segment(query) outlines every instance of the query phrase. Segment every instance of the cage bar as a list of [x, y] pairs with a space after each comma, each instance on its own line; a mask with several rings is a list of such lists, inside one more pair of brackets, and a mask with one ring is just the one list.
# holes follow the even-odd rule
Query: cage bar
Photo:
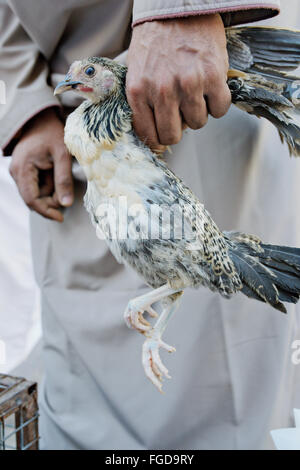
[[37, 384], [29, 381], [23, 378], [0, 374], [0, 450], [39, 450], [38, 414], [37, 393]]

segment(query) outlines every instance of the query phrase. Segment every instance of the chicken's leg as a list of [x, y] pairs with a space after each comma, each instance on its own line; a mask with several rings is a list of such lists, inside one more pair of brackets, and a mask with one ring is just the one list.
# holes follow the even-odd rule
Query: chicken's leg
[[166, 303], [162, 312], [154, 327], [145, 334], [147, 338], [143, 345], [142, 359], [143, 365], [146, 375], [157, 388], [162, 392], [162, 377], [170, 378], [167, 368], [163, 364], [159, 355], [159, 348], [163, 348], [169, 352], [174, 352], [175, 348], [162, 341], [162, 335], [166, 327], [169, 320], [178, 307], [181, 294], [175, 301], [169, 298], [167, 303]]
[[145, 311], [152, 317], [158, 317], [158, 315], [152, 307], [152, 304], [166, 298], [171, 295], [180, 291], [180, 289], [175, 289], [170, 287], [168, 283], [158, 288], [141, 296], [131, 300], [128, 305], [124, 314], [124, 319], [128, 327], [135, 329], [140, 332], [144, 334], [152, 329], [150, 323], [144, 319], [143, 314]]

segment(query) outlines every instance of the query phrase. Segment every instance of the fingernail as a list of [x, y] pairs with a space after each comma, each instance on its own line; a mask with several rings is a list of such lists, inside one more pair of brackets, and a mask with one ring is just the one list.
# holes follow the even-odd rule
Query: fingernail
[[73, 197], [70, 195], [66, 195], [61, 198], [61, 205], [64, 206], [70, 206], [73, 202]]

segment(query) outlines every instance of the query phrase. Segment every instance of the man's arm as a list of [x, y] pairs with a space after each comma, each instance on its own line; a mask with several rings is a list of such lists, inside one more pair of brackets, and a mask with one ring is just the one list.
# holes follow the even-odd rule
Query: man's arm
[[199, 0], [195, 2], [180, 0], [135, 0], [133, 20], [134, 29], [128, 56], [127, 97], [133, 111], [134, 125], [137, 134], [155, 150], [163, 150], [165, 145], [176, 144], [181, 138], [183, 126], [187, 126], [193, 129], [199, 129], [206, 124], [209, 112], [214, 118], [219, 118], [226, 114], [231, 102], [231, 98], [227, 83], [228, 61], [224, 22], [248, 21], [274, 15], [278, 10], [278, 2], [266, 2]]
[[5, 155], [12, 155], [11, 173], [16, 182], [21, 195], [28, 206], [42, 215], [60, 221], [64, 220], [59, 210], [60, 205], [66, 206], [71, 205], [73, 198], [73, 187], [71, 171], [71, 158], [67, 151], [63, 141], [63, 124], [55, 111], [60, 106], [57, 98], [53, 96], [53, 89], [47, 84], [48, 74], [47, 62], [31, 39], [22, 27], [18, 19], [4, 0], [0, 0], [0, 79], [4, 82], [6, 91], [6, 104], [0, 105], [0, 145]]

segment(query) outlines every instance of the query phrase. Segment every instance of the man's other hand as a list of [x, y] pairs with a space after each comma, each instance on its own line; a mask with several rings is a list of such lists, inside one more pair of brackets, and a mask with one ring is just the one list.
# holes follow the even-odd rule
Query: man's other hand
[[231, 101], [231, 95], [227, 85], [228, 57], [226, 46], [226, 39], [224, 26], [220, 14], [147, 22], [134, 27], [128, 57], [127, 90], [127, 97], [133, 112], [133, 122], [136, 133], [143, 140], [154, 150], [163, 150], [163, 146], [178, 143], [182, 136], [182, 129], [187, 126], [193, 129], [201, 129], [207, 122], [209, 112], [215, 119], [224, 116], [230, 107]]
[[62, 206], [66, 207], [72, 205], [73, 201], [73, 181], [71, 169], [72, 162], [71, 157], [64, 143], [64, 126], [53, 109], [50, 108], [36, 115], [28, 124], [25, 131], [20, 139], [13, 152], [10, 172], [16, 183], [23, 199], [29, 208], [37, 212], [47, 218], [62, 222], [63, 216], [59, 209]]

